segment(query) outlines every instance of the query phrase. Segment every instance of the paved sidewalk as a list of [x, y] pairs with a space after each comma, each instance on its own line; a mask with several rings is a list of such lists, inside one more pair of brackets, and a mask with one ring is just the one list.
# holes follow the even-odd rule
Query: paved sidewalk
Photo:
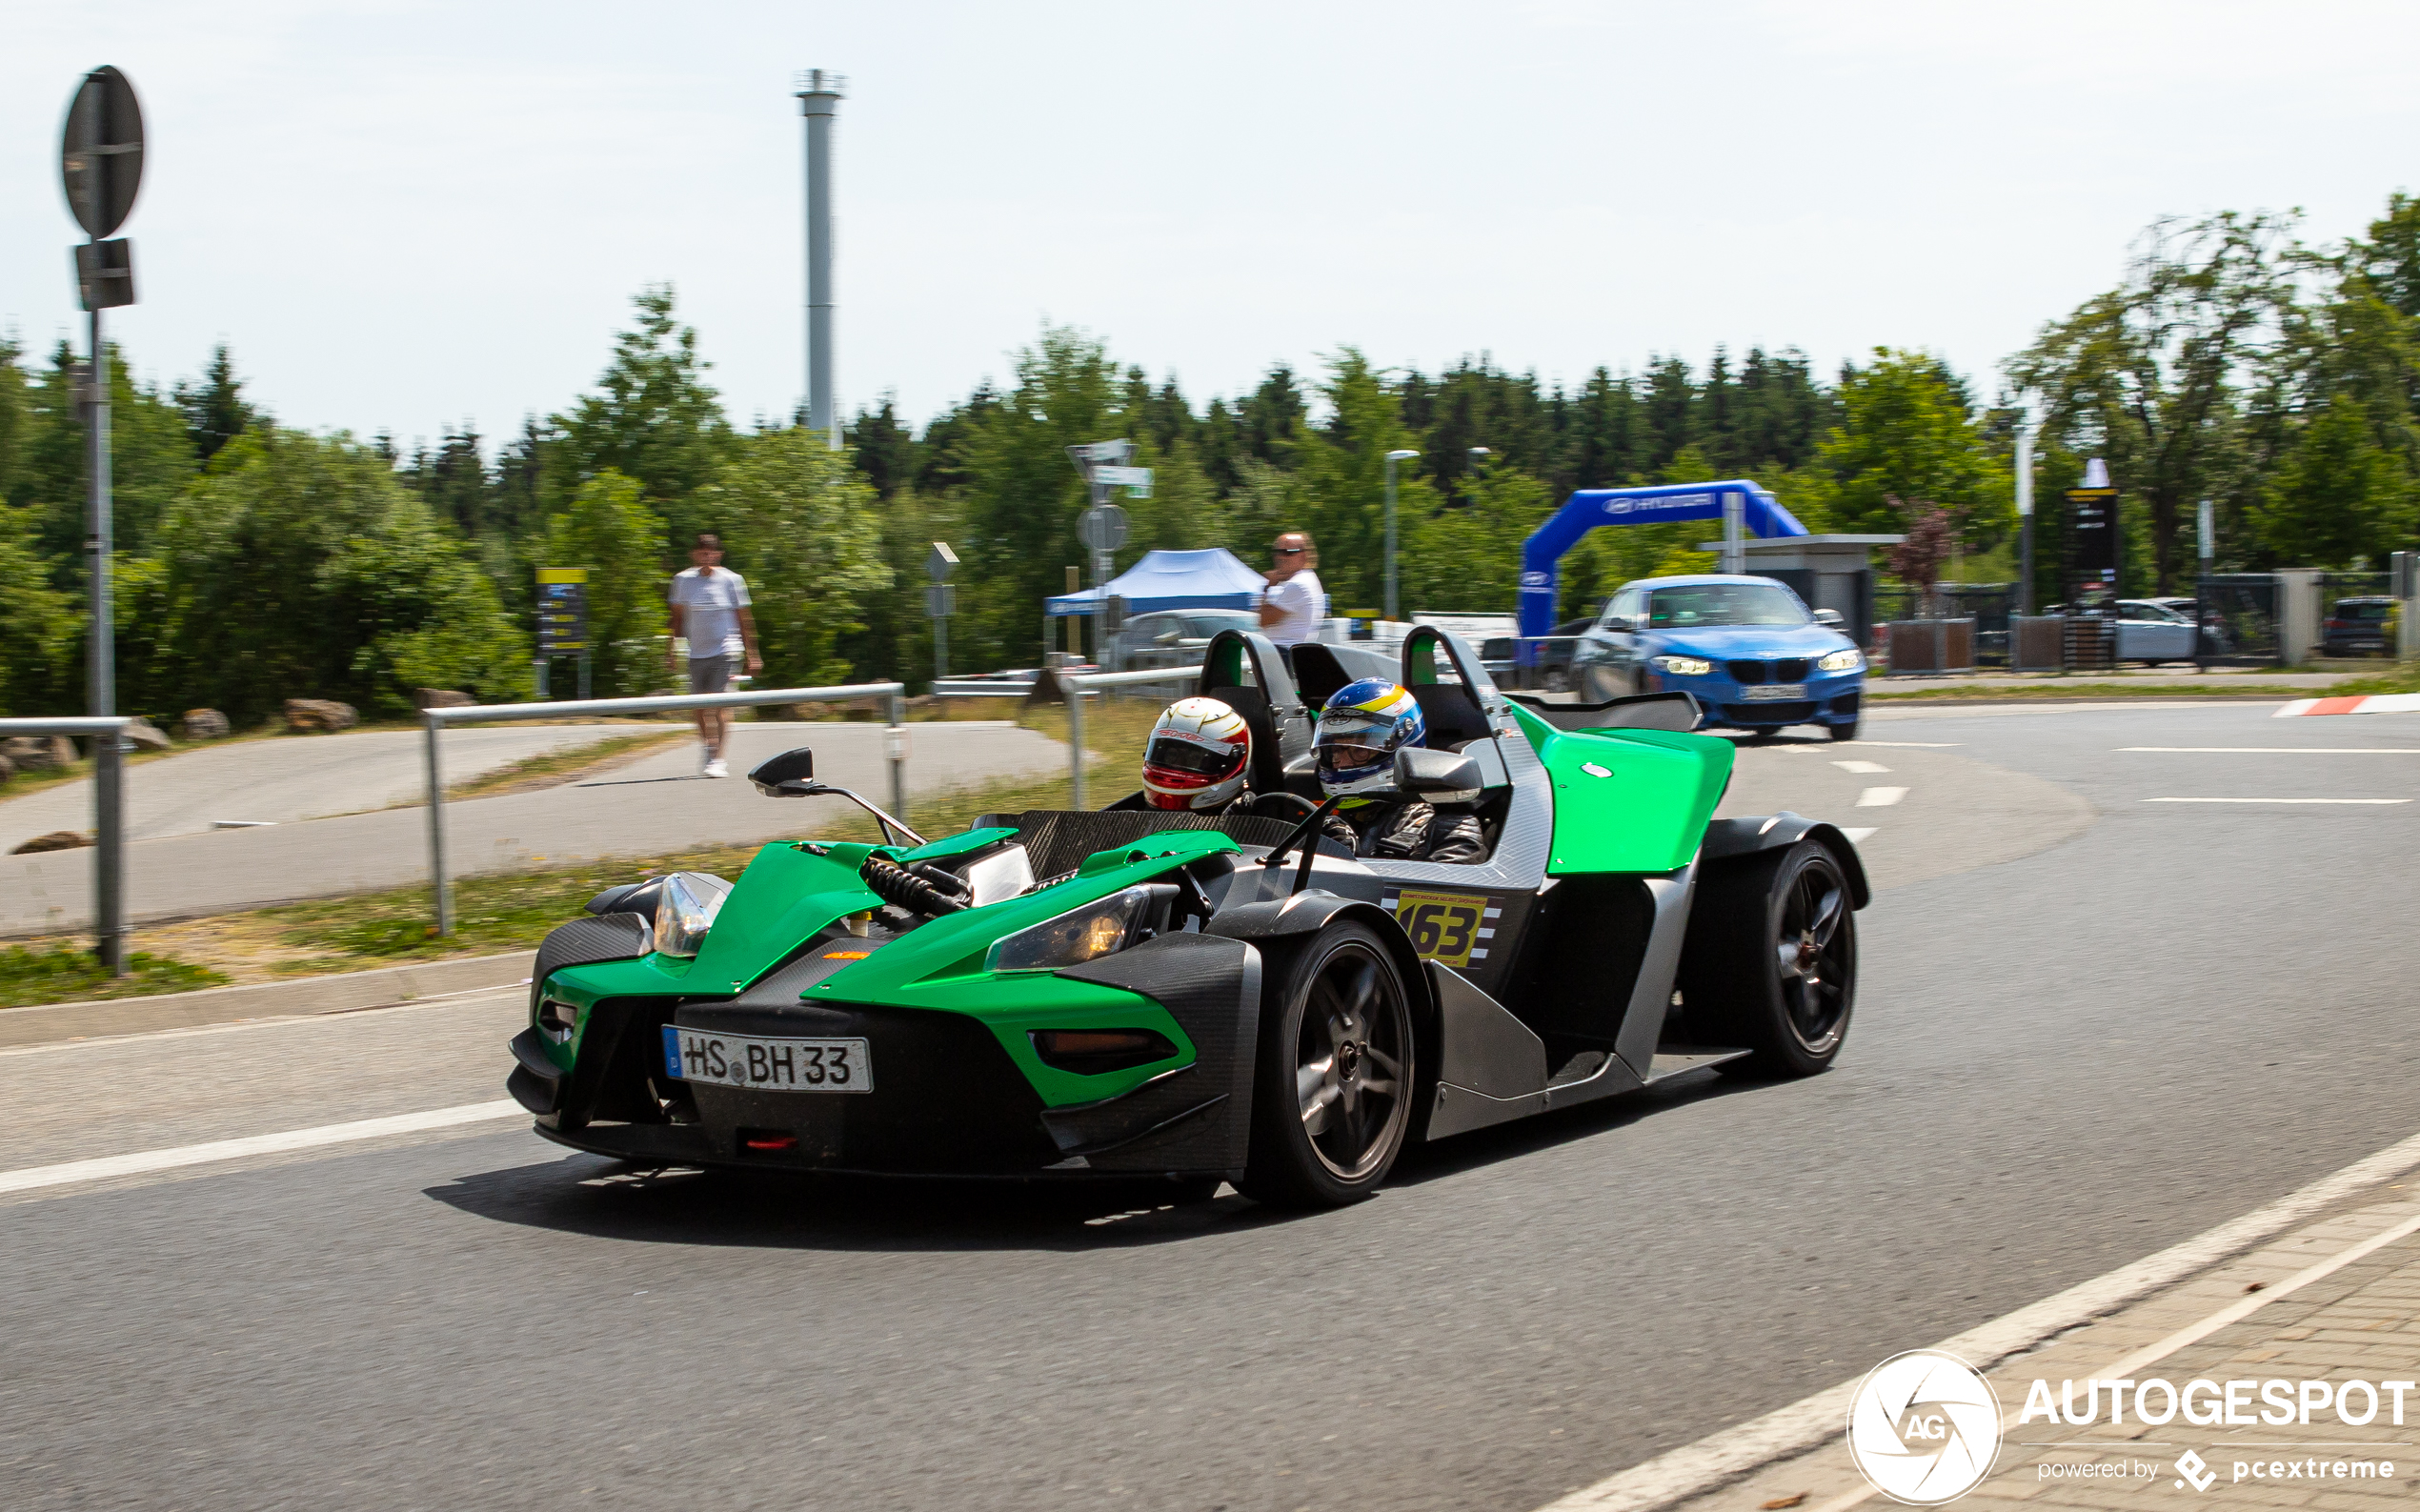
[[[2340, 1204], [2329, 1214], [2184, 1282], [2062, 1335], [1986, 1370], [2004, 1415], [2003, 1440], [1993, 1472], [1954, 1505], [2090, 1508], [2102, 1512], [2208, 1502], [2226, 1507], [2372, 1509], [2420, 1501], [2420, 1389], [2406, 1390], [2400, 1425], [2387, 1381], [2420, 1382], [2420, 1234], [2407, 1234], [2182, 1347], [2124, 1371], [2127, 1380], [2164, 1380], [2182, 1392], [2193, 1381], [2249, 1381], [2250, 1417], [2264, 1409], [2260, 1384], [2282, 1380], [2290, 1398], [2301, 1381], [2366, 1381], [2379, 1391], [2380, 1408], [2367, 1425], [2346, 1425], [2327, 1406], [2311, 1411], [2309, 1422], [2189, 1425], [2182, 1413], [2159, 1427], [2137, 1422], [2130, 1394], [2123, 1425], [2111, 1426], [2106, 1390], [2093, 1425], [2015, 1421], [2039, 1380], [2054, 1398], [2071, 1381], [2080, 1409], [2087, 1382], [2233, 1305], [2250, 1303], [2361, 1242], [2420, 1219], [2420, 1172]], [[1894, 1505], [1870, 1487], [1852, 1465], [1843, 1431], [1821, 1446], [1678, 1505], [1685, 1512], [1844, 1512], [1858, 1506], [1880, 1512]], [[2215, 1478], [2188, 1487], [2185, 1469]], [[2189, 1450], [2201, 1462], [2179, 1467]]]

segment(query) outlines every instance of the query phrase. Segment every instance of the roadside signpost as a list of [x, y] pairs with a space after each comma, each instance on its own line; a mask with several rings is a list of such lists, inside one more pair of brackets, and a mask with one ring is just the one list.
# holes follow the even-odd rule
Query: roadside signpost
[[589, 632], [586, 568], [539, 568], [536, 573], [537, 597], [536, 695], [541, 700], [548, 696], [550, 660], [557, 656], [577, 656], [578, 696], [583, 700], [590, 696], [592, 645]]
[[2108, 485], [2106, 464], [2095, 458], [2087, 467], [2083, 486], [2066, 491], [2065, 495], [2071, 507], [2070, 550], [2071, 608], [2107, 599], [2114, 600], [2119, 592], [2121, 554], [2118, 508], [2119, 490]]
[[926, 591], [927, 613], [934, 624], [935, 677], [937, 682], [947, 676], [948, 648], [948, 619], [955, 610], [955, 587], [947, 581], [960, 561], [947, 542], [935, 541], [926, 559], [925, 569], [931, 581]]
[[[87, 73], [69, 109], [62, 140], [62, 183], [71, 212], [90, 239], [73, 252], [80, 303], [89, 313], [89, 360], [79, 372], [75, 396], [86, 419], [89, 466], [86, 542], [91, 633], [88, 637], [88, 717], [114, 717], [114, 664], [112, 584], [113, 524], [111, 483], [110, 375], [101, 311], [135, 303], [131, 241], [109, 239], [131, 212], [141, 182], [145, 141], [140, 108], [130, 82], [112, 66]], [[96, 807], [95, 884], [96, 956], [113, 974], [126, 974], [123, 883], [122, 732], [93, 736]]]
[[[1079, 537], [1091, 553], [1095, 587], [1104, 589], [1112, 575], [1114, 552], [1129, 537], [1129, 521], [1125, 511], [1109, 501], [1112, 490], [1124, 487], [1130, 498], [1151, 497], [1154, 470], [1130, 465], [1135, 449], [1131, 440], [1121, 439], [1069, 447], [1069, 456], [1089, 486], [1089, 507], [1079, 522]], [[1112, 651], [1110, 636], [1122, 620], [1123, 603], [1105, 595], [1097, 622], [1098, 658], [1108, 667]]]

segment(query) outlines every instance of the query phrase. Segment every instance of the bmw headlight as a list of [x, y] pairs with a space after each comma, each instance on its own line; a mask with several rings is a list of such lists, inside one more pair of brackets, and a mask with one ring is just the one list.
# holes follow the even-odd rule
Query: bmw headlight
[[1858, 670], [1863, 664], [1862, 655], [1856, 648], [1845, 648], [1824, 656], [1817, 663], [1818, 670], [1827, 673], [1841, 673]]
[[1127, 888], [1004, 937], [990, 947], [985, 966], [993, 971], [1050, 970], [1098, 958], [1151, 937], [1152, 927], [1178, 891], [1173, 885], [1148, 884]]
[[1712, 671], [1712, 663], [1706, 659], [1678, 655], [1661, 655], [1650, 658], [1651, 664], [1661, 671], [1674, 675], [1690, 676], [1705, 675]]
[[711, 875], [694, 872], [676, 872], [665, 877], [654, 919], [655, 949], [666, 956], [695, 958], [731, 889], [731, 883]]

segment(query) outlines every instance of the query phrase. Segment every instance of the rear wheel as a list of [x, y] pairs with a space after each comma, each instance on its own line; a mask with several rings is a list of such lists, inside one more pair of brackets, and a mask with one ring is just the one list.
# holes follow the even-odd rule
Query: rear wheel
[[1721, 1069], [1778, 1077], [1805, 1077], [1828, 1067], [1845, 1039], [1853, 1009], [1856, 965], [1854, 911], [1845, 876], [1830, 851], [1817, 840], [1803, 840], [1788, 848], [1717, 868], [1698, 887], [1681, 976], [1685, 1011], [1692, 1034], [1714, 1044], [1746, 1047], [1752, 1055]]
[[1248, 1168], [1240, 1189], [1257, 1200], [1276, 1206], [1303, 1208], [1340, 1205], [1368, 1197], [1384, 1178], [1406, 1139], [1415, 1073], [1413, 1030], [1408, 995], [1390, 952], [1375, 931], [1363, 924], [1343, 921], [1322, 930], [1273, 974], [1281, 983], [1264, 1003], [1258, 1051]]

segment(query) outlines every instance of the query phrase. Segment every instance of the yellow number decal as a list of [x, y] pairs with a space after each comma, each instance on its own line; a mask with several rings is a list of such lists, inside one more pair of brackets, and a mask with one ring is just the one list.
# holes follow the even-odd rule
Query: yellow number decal
[[1421, 956], [1457, 969], [1466, 968], [1480, 937], [1484, 899], [1459, 895], [1404, 890], [1396, 903], [1396, 915]]

